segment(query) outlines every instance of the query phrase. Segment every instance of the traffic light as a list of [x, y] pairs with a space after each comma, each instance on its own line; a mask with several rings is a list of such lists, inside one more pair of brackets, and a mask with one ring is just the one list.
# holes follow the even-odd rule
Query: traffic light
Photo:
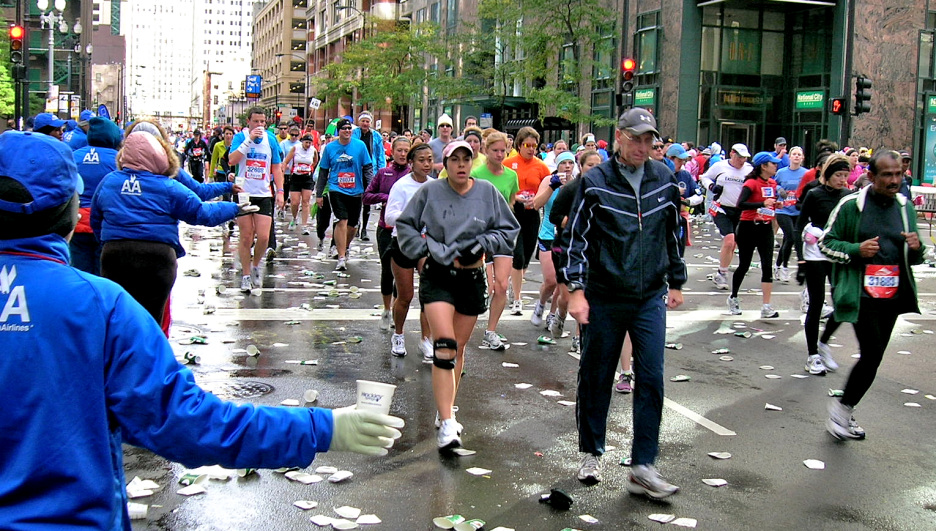
[[24, 26], [14, 25], [9, 28], [10, 48], [10, 59], [13, 64], [22, 64], [24, 60], [24, 47], [25, 31]]
[[635, 87], [636, 61], [633, 58], [627, 57], [621, 60], [621, 83], [618, 95], [618, 105], [624, 107], [629, 107], [633, 105], [633, 91]]
[[847, 111], [845, 98], [834, 98], [830, 100], [830, 109], [831, 114], [836, 115], [844, 115]]
[[279, 124], [281, 120], [282, 116], [282, 111], [277, 110], [275, 113], [276, 121], [277, 124]]
[[870, 105], [872, 82], [870, 79], [860, 75], [856, 79], [855, 88], [855, 106], [854, 113], [856, 116], [863, 113], [867, 113], [871, 111], [871, 103]]

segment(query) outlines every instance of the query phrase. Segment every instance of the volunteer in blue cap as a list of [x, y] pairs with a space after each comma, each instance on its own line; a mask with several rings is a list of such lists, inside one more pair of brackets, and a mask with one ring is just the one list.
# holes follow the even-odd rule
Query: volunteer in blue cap
[[124, 442], [148, 449], [188, 467], [215, 464], [230, 468], [307, 467], [320, 451], [349, 451], [370, 455], [386, 455], [404, 424], [401, 419], [367, 410], [269, 407], [225, 402], [196, 386], [191, 371], [176, 362], [170, 344], [145, 310], [115, 283], [68, 267], [68, 238], [77, 221], [79, 178], [70, 148], [64, 144], [41, 134], [10, 131], [0, 136], [0, 337], [4, 354], [0, 359], [0, 399], [6, 409], [0, 420], [0, 529], [11, 531], [74, 528], [130, 530], [121, 447]]
[[754, 251], [757, 250], [761, 263], [762, 319], [779, 317], [779, 313], [771, 307], [772, 285], [773, 281], [771, 269], [768, 265], [773, 263], [774, 236], [772, 226], [775, 216], [778, 195], [777, 184], [774, 178], [781, 160], [769, 152], [758, 152], [752, 160], [753, 169], [746, 177], [736, 204], [741, 212], [736, 232], [736, 240], [739, 257], [739, 264], [732, 278], [732, 290], [727, 302], [730, 315], [741, 315], [740, 303], [738, 296], [741, 284], [750, 267]]
[[64, 128], [66, 122], [57, 118], [52, 113], [40, 113], [34, 118], [33, 125], [33, 131], [54, 137], [59, 140], [63, 140]]
[[89, 145], [87, 134], [89, 130], [89, 120], [96, 116], [91, 110], [85, 110], [80, 113], [76, 128], [72, 132], [70, 137], [66, 141], [73, 151]]

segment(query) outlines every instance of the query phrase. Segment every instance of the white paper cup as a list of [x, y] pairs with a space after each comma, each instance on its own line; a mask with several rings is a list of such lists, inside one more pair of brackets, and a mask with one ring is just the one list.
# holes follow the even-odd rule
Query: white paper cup
[[129, 516], [131, 520], [139, 520], [147, 518], [148, 509], [148, 505], [131, 502], [128, 502], [127, 507]]
[[389, 414], [390, 407], [396, 387], [395, 385], [363, 380], [357, 380], [357, 401], [356, 405], [357, 409], [367, 409], [377, 411], [384, 414]]
[[249, 202], [250, 198], [250, 194], [245, 192], [241, 192], [237, 194], [237, 200], [238, 204], [241, 204]]

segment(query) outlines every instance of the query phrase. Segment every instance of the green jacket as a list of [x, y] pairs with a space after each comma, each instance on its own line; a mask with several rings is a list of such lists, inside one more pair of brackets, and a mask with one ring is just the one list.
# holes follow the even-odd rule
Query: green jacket
[[[835, 319], [841, 322], [857, 322], [860, 302], [862, 297], [865, 259], [860, 256], [860, 243], [858, 235], [861, 215], [871, 186], [866, 186], [856, 194], [851, 194], [843, 198], [831, 213], [824, 232], [818, 243], [821, 252], [833, 262], [832, 283], [835, 289], [833, 295], [835, 310]], [[901, 313], [919, 313], [915, 280], [910, 266], [923, 263], [925, 248], [921, 241], [921, 247], [914, 251], [904, 244], [904, 262], [908, 268], [907, 273], [913, 294], [912, 300], [901, 309]], [[911, 202], [903, 195], [898, 193], [895, 199], [902, 209], [903, 232], [917, 232], [916, 212]]]

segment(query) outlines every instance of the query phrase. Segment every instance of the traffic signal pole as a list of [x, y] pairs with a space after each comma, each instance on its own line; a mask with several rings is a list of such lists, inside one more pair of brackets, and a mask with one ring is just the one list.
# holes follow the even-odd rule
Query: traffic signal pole
[[[842, 83], [842, 93], [847, 102], [851, 83], [853, 59], [854, 35], [853, 29], [855, 24], [855, 0], [845, 0], [847, 3], [847, 19], [845, 31], [846, 38], [845, 61]], [[842, 115], [842, 123], [839, 146], [843, 148], [848, 145], [851, 134], [851, 117], [850, 113], [846, 112]]]

